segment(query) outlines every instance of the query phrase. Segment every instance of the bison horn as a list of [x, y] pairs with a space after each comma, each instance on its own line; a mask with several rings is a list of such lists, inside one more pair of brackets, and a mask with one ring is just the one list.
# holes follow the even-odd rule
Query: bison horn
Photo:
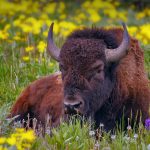
[[48, 50], [52, 58], [56, 60], [57, 61], [59, 61], [60, 48], [59, 50], [58, 46], [57, 48], [53, 40], [53, 27], [54, 23], [53, 22], [50, 26], [48, 34], [47, 46], [47, 50]]
[[123, 39], [119, 47], [115, 49], [106, 49], [105, 52], [106, 56], [106, 60], [109, 62], [114, 62], [118, 61], [126, 55], [129, 45], [129, 36], [125, 23], [122, 23], [123, 28], [124, 30], [123, 35]]

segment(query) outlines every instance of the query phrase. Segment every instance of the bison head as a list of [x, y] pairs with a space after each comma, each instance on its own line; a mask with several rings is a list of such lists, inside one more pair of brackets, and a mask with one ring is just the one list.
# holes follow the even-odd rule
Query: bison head
[[[60, 70], [62, 73], [62, 77], [64, 89], [64, 105], [68, 113], [75, 113], [77, 112], [86, 116], [93, 116], [95, 112], [99, 110], [102, 106], [109, 98], [115, 84], [115, 73], [114, 69], [117, 63], [126, 55], [129, 43], [129, 36], [125, 25], [123, 22], [123, 39], [120, 45], [115, 48], [111, 49], [107, 49], [108, 46], [104, 39], [99, 39], [86, 36], [76, 36], [75, 33], [83, 31], [76, 31], [70, 36], [68, 38], [60, 50], [56, 47], [53, 41], [53, 24], [52, 22], [48, 35], [48, 41], [47, 48], [53, 58], [59, 62]], [[90, 29], [85, 29], [84, 32], [93, 32]]]

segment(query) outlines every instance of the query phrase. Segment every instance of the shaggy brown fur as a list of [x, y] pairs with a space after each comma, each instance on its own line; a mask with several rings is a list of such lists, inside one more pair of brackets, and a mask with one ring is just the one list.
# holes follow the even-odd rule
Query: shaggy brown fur
[[[63, 105], [64, 96], [70, 94], [74, 95], [77, 93], [84, 99], [85, 105], [83, 110], [83, 114], [88, 116], [92, 116], [96, 122], [97, 126], [100, 123], [104, 123], [106, 130], [110, 130], [115, 126], [115, 122], [120, 120], [124, 111], [125, 121], [130, 115], [132, 109], [133, 118], [135, 118], [137, 111], [142, 111], [142, 121], [149, 117], [150, 91], [148, 83], [149, 82], [144, 69], [144, 59], [143, 52], [139, 45], [139, 43], [135, 38], [130, 38], [130, 44], [128, 53], [123, 59], [118, 62], [109, 64], [106, 60], [104, 50], [104, 45], [108, 48], [116, 48], [121, 43], [122, 37], [122, 29], [111, 29], [107, 30], [103, 29], [93, 29], [89, 29], [79, 30], [72, 33], [68, 38], [64, 44], [61, 51], [60, 56], [60, 68], [62, 72], [62, 80], [60, 79], [60, 75], [52, 75], [38, 80], [30, 84], [22, 93], [13, 107], [11, 111], [11, 115], [14, 116], [20, 114], [20, 120], [26, 117], [27, 113], [31, 113], [31, 117], [35, 117], [44, 124], [46, 114], [49, 113], [52, 117], [52, 121], [53, 125], [59, 124], [59, 120], [62, 115], [64, 110]], [[103, 73], [104, 75], [104, 83], [100, 80], [91, 79], [87, 76], [89, 67], [95, 60], [101, 60], [105, 64]], [[89, 86], [93, 88], [89, 90]]]
[[52, 126], [55, 126], [59, 124], [60, 118], [63, 114], [63, 105], [62, 96], [63, 98], [62, 86], [61, 73], [56, 73], [53, 75], [47, 76], [37, 80], [30, 84], [22, 93], [17, 100], [15, 104], [12, 108], [10, 117], [18, 115], [20, 115], [18, 119], [17, 117], [17, 120], [21, 120], [23, 119], [27, 120], [27, 116], [29, 112], [30, 115], [30, 118], [35, 118], [40, 122], [43, 124], [45, 124], [47, 114], [49, 114], [52, 118]]

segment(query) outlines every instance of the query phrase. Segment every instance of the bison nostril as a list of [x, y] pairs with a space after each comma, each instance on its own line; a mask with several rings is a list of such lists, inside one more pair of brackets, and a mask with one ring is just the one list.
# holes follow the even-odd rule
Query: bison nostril
[[80, 102], [72, 103], [65, 103], [64, 101], [65, 111], [66, 112], [69, 111], [67, 112], [72, 111], [76, 111], [76, 109], [77, 109], [83, 104], [80, 100]]
[[83, 102], [79, 102], [80, 103], [74, 105], [73, 104], [74, 108], [79, 108], [82, 103]]

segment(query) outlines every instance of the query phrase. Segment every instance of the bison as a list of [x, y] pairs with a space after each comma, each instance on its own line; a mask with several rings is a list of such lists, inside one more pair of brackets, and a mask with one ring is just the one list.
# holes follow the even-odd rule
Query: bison
[[112, 28], [108, 29], [95, 27], [76, 30], [69, 35], [60, 50], [55, 44], [53, 40], [53, 22], [49, 28], [47, 49], [52, 57], [59, 62], [59, 65], [61, 73], [57, 73], [42, 78], [31, 83], [22, 93], [14, 105], [11, 110], [11, 116], [20, 115], [19, 119], [26, 119], [27, 114], [29, 113], [31, 118], [37, 118], [44, 126], [46, 121], [46, 115], [49, 114], [52, 118], [52, 126], [57, 126], [60, 122], [60, 118], [65, 116], [65, 114], [75, 114], [77, 113], [93, 120], [97, 126], [101, 123], [103, 123], [106, 130], [110, 130], [114, 128], [117, 122], [124, 116], [125, 122], [132, 116], [133, 121], [136, 117], [138, 122], [141, 118], [142, 123], [149, 115], [150, 93], [149, 85], [149, 81], [144, 69], [144, 60], [143, 51], [140, 46], [138, 40], [135, 39], [129, 36], [126, 25], [122, 22], [123, 28]]

